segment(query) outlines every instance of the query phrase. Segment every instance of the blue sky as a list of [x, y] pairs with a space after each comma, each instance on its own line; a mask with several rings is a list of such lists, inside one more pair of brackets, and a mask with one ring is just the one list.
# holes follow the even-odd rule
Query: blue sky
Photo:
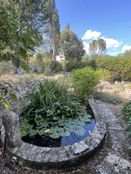
[[131, 0], [56, 0], [56, 5], [59, 13], [60, 19], [61, 30], [69, 23], [73, 31], [77, 34], [79, 38], [83, 39], [84, 46], [88, 53], [88, 45], [91, 40], [96, 39], [99, 37], [104, 38], [107, 42], [108, 53], [113, 54], [121, 53], [127, 49], [131, 49]]

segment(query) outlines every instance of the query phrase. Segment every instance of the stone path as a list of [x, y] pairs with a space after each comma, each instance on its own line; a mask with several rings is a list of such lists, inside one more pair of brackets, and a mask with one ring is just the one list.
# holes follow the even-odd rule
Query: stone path
[[109, 149], [108, 150], [107, 154], [103, 160], [96, 167], [96, 173], [103, 174], [131, 174], [131, 163], [126, 157], [124, 154], [124, 149], [126, 144], [127, 145], [128, 144], [127, 139], [127, 134], [125, 130], [121, 124], [120, 119], [120, 118], [115, 116], [112, 111], [107, 104], [104, 103], [98, 100], [96, 100], [94, 101], [97, 107], [96, 107], [98, 114], [103, 115], [107, 124], [107, 128], [111, 141], [111, 148]]

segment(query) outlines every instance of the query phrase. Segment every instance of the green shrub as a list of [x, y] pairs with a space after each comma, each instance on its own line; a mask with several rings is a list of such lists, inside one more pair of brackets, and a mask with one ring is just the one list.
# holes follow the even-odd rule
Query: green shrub
[[111, 75], [113, 80], [121, 81], [125, 80], [123, 81], [130, 81], [131, 79], [131, 59], [124, 57], [99, 57], [95, 59], [96, 70], [97, 69], [105, 69], [109, 71]]
[[98, 69], [97, 72], [98, 75], [100, 80], [111, 81], [112, 80], [111, 75], [111, 74], [108, 70], [104, 69]]
[[123, 109], [123, 113], [128, 120], [128, 123], [131, 128], [131, 101], [130, 101], [124, 105]]
[[123, 102], [122, 98], [116, 95], [108, 94], [110, 93], [100, 92], [95, 92], [94, 94], [94, 98], [101, 100], [101, 101], [113, 104], [119, 104], [123, 103]]
[[[123, 113], [128, 121], [128, 133], [130, 140], [131, 138], [131, 101], [129, 101], [129, 102], [125, 104], [122, 111], [123, 111]], [[128, 152], [131, 156], [131, 145], [128, 149]]]
[[50, 67], [52, 73], [57, 73], [62, 71], [63, 69], [62, 64], [59, 62], [54, 60], [54, 61], [51, 62]]
[[66, 87], [59, 83], [55, 81], [50, 81], [46, 80], [42, 83], [29, 94], [27, 96], [27, 103], [28, 103], [22, 110], [20, 115], [22, 118], [21, 128], [22, 132], [22, 136], [29, 135], [37, 135], [35, 134], [43, 135], [47, 135], [51, 137], [52, 138], [58, 138], [62, 136], [66, 136], [70, 135], [70, 133], [74, 132], [75, 134], [82, 135], [85, 133], [83, 126], [85, 123], [90, 121], [90, 116], [86, 111], [86, 107], [81, 105], [78, 101], [74, 99], [73, 94], [69, 93]]
[[71, 77], [72, 75], [72, 82], [76, 96], [77, 96], [81, 99], [85, 99], [89, 97], [91, 95], [94, 90], [94, 89], [98, 82], [98, 76], [96, 72], [91, 68], [90, 67], [86, 67], [81, 69], [75, 70], [73, 71]]
[[68, 72], [70, 72], [75, 69], [81, 68], [85, 65], [81, 62], [83, 61], [74, 60], [70, 61], [72, 60], [68, 61], [65, 63], [65, 70]]

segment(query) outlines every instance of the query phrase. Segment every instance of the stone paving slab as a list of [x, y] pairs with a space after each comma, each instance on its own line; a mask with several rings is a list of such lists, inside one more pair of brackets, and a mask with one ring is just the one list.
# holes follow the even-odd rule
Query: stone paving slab
[[107, 130], [110, 136], [112, 144], [112, 148], [110, 150], [107, 154], [102, 162], [96, 166], [96, 173], [99, 174], [131, 174], [131, 162], [123, 157], [124, 145], [128, 143], [127, 140], [127, 133], [123, 130], [125, 130], [121, 125], [120, 121], [119, 120], [108, 106], [108, 105], [98, 100], [92, 100], [96, 106], [95, 108], [98, 115], [103, 115], [107, 125]]
[[109, 153], [107, 156], [100, 165], [97, 166], [96, 169], [100, 174], [131, 174], [131, 163], [127, 160], [123, 158], [112, 153]]

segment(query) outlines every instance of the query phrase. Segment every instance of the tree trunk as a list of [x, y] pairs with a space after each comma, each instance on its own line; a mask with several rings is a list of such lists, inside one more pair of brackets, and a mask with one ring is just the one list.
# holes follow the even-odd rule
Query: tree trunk
[[52, 52], [53, 50], [52, 56], [52, 60], [56, 61], [56, 47], [54, 43], [53, 45]]

